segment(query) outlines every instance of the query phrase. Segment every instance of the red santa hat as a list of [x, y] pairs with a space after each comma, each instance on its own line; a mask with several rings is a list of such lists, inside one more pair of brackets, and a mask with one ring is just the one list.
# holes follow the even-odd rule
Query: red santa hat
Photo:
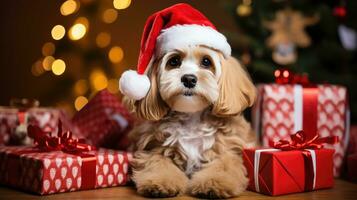
[[124, 95], [136, 100], [140, 100], [146, 96], [150, 88], [150, 81], [146, 74], [155, 56], [159, 56], [168, 51], [175, 49], [192, 45], [203, 45], [221, 52], [226, 57], [231, 55], [231, 48], [224, 35], [217, 31], [214, 25], [200, 12], [189, 5], [188, 4], [180, 3], [155, 13], [149, 17], [146, 22], [142, 36], [140, 52], [138, 62], [137, 71], [131, 70], [125, 71], [122, 75], [119, 81], [119, 88]]

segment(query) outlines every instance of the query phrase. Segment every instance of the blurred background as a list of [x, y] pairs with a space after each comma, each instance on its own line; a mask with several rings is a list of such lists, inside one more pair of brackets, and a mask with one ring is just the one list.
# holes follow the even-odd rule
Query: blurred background
[[227, 37], [233, 49], [233, 53], [247, 68], [255, 83], [274, 81], [274, 70], [284, 68], [297, 73], [306, 74], [312, 82], [339, 84], [347, 86], [349, 90], [352, 115], [352, 122], [357, 123], [357, 57], [356, 52], [357, 38], [356, 34], [357, 26], [357, 1], [347, 0], [195, 0], [188, 1], [164, 0], [59, 0], [55, 1], [41, 0], [32, 1], [24, 0], [2, 1], [0, 16], [0, 56], [0, 86], [1, 90], [0, 105], [9, 105], [10, 98], [37, 98], [43, 106], [54, 106], [63, 108], [72, 113], [81, 109], [96, 92], [106, 88], [112, 93], [121, 97], [118, 91], [118, 79], [123, 71], [136, 66], [141, 34], [147, 17], [154, 12], [179, 2], [188, 2], [205, 14]]

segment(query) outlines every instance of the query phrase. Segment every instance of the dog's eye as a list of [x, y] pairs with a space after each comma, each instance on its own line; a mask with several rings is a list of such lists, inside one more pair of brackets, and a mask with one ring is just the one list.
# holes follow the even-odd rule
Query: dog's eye
[[180, 56], [175, 56], [171, 58], [170, 58], [167, 63], [169, 66], [174, 67], [179, 67], [181, 64], [181, 60]]
[[206, 57], [204, 57], [201, 62], [201, 65], [205, 68], [207, 68], [211, 67], [212, 63], [210, 59]]

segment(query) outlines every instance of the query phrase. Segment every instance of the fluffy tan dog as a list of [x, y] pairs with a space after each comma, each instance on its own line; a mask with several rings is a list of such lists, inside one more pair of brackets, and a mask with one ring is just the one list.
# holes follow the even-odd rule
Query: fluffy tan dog
[[132, 149], [136, 151], [133, 162], [133, 179], [136, 184], [138, 192], [144, 196], [163, 197], [170, 197], [187, 192], [195, 196], [227, 198], [238, 195], [247, 188], [248, 180], [246, 170], [242, 162], [241, 152], [243, 147], [252, 144], [255, 140], [249, 124], [242, 115], [242, 111], [253, 104], [256, 94], [255, 88], [240, 64], [232, 57], [226, 59], [218, 52], [206, 47], [198, 46], [193, 46], [188, 48], [168, 52], [160, 58], [154, 61], [153, 65], [148, 73], [151, 81], [151, 87], [147, 96], [143, 99], [138, 101], [126, 99], [130, 109], [142, 118], [148, 120], [135, 128], [129, 135], [134, 145]]
[[255, 144], [255, 138], [248, 123], [242, 115], [242, 111], [253, 104], [256, 96], [255, 88], [248, 75], [239, 63], [231, 55], [231, 48], [226, 39], [204, 15], [187, 4], [177, 4], [151, 15], [146, 22], [142, 38], [137, 71], [130, 70], [123, 73], [120, 79], [120, 91], [127, 96], [123, 99], [131, 111], [145, 121], [133, 129], [129, 136], [132, 142], [132, 150], [136, 152], [132, 163], [133, 171], [133, 179], [140, 194], [152, 197], [170, 197], [186, 193], [194, 196], [212, 198], [226, 198], [236, 196], [246, 189], [248, 182], [246, 171], [242, 161], [242, 147]]

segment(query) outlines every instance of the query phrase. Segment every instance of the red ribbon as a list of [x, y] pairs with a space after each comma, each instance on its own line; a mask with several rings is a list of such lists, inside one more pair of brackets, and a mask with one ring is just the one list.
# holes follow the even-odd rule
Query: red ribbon
[[[58, 126], [58, 131], [57, 136], [51, 136], [51, 133], [42, 131], [38, 126], [30, 125], [28, 127], [28, 136], [33, 139], [36, 146], [39, 150], [43, 152], [56, 151], [62, 151], [66, 153], [72, 154], [82, 157], [82, 162], [81, 170], [82, 178], [81, 189], [91, 189], [95, 187], [96, 181], [96, 156], [85, 152], [97, 149], [94, 146], [84, 143], [84, 139], [78, 139], [72, 138], [72, 132], [68, 131], [62, 133], [62, 124], [59, 119]], [[35, 150], [31, 153], [36, 152]]]
[[323, 148], [323, 144], [334, 144], [338, 142], [339, 142], [339, 140], [338, 136], [319, 137], [317, 133], [313, 138], [309, 139], [308, 138], [306, 133], [302, 130], [290, 136], [291, 137], [291, 141], [285, 140], [279, 140], [278, 142], [274, 142], [270, 141], [270, 146], [279, 149], [286, 151], [293, 150], [315, 149], [319, 149]]
[[304, 86], [307, 86], [311, 84], [308, 78], [307, 74], [296, 74], [287, 69], [278, 69], [274, 71], [275, 81], [278, 84], [300, 84]]
[[312, 138], [308, 140], [307, 134], [302, 130], [295, 134], [291, 135], [291, 141], [285, 140], [279, 140], [278, 142], [274, 142], [270, 141], [270, 146], [274, 147], [274, 148], [283, 150], [284, 151], [297, 150], [301, 150], [304, 157], [305, 173], [305, 191], [312, 191], [314, 188], [314, 177], [316, 174], [314, 173], [313, 160], [311, 153], [305, 149], [312, 149], [314, 150], [323, 148], [323, 144], [334, 144], [339, 142], [339, 138], [336, 136], [321, 137], [317, 134]]
[[72, 132], [68, 131], [64, 132], [62, 132], [62, 125], [61, 121], [59, 121], [58, 126], [58, 131], [57, 136], [51, 136], [51, 133], [42, 131], [42, 129], [37, 126], [33, 125], [29, 125], [28, 128], [28, 136], [33, 139], [36, 146], [38, 148], [43, 151], [62, 151], [66, 153], [78, 154], [79, 153], [87, 151], [95, 150], [95, 147], [91, 145], [87, 144], [84, 143], [84, 139], [80, 139], [72, 138]]

